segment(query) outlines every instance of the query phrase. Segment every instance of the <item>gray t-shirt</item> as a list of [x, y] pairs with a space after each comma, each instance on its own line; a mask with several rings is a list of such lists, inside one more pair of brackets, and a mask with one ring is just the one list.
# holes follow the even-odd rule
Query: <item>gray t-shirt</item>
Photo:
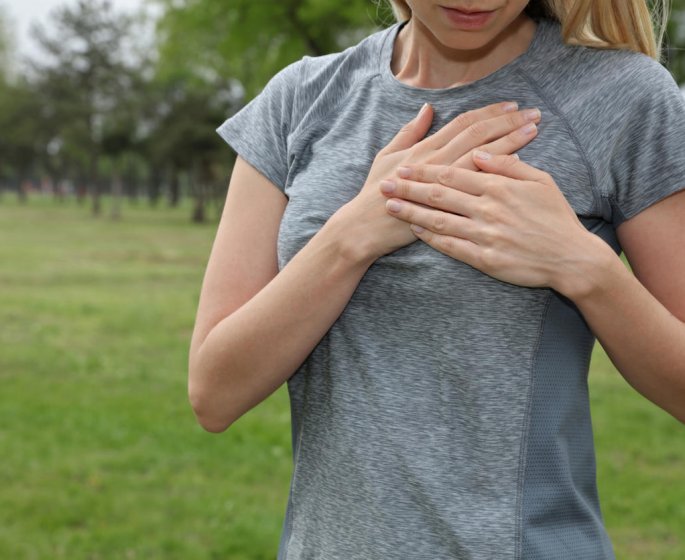
[[[377, 260], [368, 270], [341, 315], [288, 382], [291, 404], [294, 465], [278, 560], [335, 559], [604, 560], [615, 558], [599, 507], [587, 377], [594, 337], [574, 304], [551, 289], [532, 289], [501, 282], [441, 253], [419, 240]], [[288, 197], [278, 237], [278, 263], [281, 270], [337, 209], [359, 193], [375, 156], [427, 100], [437, 113], [430, 135], [462, 112], [504, 100], [517, 100], [521, 107], [539, 106], [543, 113], [537, 138], [518, 152], [522, 160], [550, 173], [586, 227], [620, 252], [614, 227], [666, 196], [685, 187], [685, 107], [681, 93], [669, 72], [656, 61], [639, 53], [564, 45], [557, 21], [541, 19], [528, 51], [483, 79], [456, 87], [430, 90], [409, 86], [397, 80], [390, 69], [393, 42], [403, 23], [378, 31], [340, 53], [300, 59], [277, 73], [258, 96], [218, 128], [219, 135]]]

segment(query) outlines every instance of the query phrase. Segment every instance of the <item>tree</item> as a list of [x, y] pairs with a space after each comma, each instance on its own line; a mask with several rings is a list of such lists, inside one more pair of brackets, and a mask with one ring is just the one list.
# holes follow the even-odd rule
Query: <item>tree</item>
[[52, 140], [62, 144], [68, 152], [86, 154], [88, 184], [92, 195], [93, 213], [97, 216], [101, 211], [98, 171], [99, 160], [105, 151], [105, 134], [104, 125], [108, 116], [129, 99], [132, 94], [136, 71], [135, 63], [124, 48], [130, 33], [132, 22], [130, 16], [114, 13], [110, 0], [79, 0], [76, 5], [59, 8], [53, 15], [49, 32], [40, 26], [35, 29], [39, 44], [44, 52], [44, 58], [32, 61], [33, 75], [37, 88], [41, 93], [50, 118], [59, 125]]
[[371, 0], [284, 0], [277, 2], [254, 0], [155, 0], [166, 9], [157, 26], [159, 57], [156, 72], [156, 82], [169, 93], [160, 104], [162, 114], [150, 143], [150, 153], [153, 160], [170, 162], [173, 178], [181, 168], [191, 177], [191, 192], [195, 200], [194, 220], [202, 220], [211, 184], [219, 181], [224, 172], [227, 151], [214, 130], [225, 118], [258, 92], [270, 77], [287, 64], [305, 55], [319, 55], [337, 51], [360, 40], [383, 21], [389, 23], [392, 19], [387, 6], [379, 12]]
[[356, 43], [375, 29], [393, 21], [386, 2], [378, 0], [378, 6], [372, 0], [282, 0], [275, 2], [260, 0], [155, 0], [165, 8], [165, 13], [159, 22], [160, 72], [164, 75], [185, 74], [201, 79], [212, 77], [232, 78], [239, 81], [245, 91], [246, 97], [250, 98], [280, 69], [304, 55], [315, 56], [337, 51]]
[[40, 158], [48, 155], [44, 152], [47, 142], [47, 136], [46, 129], [41, 124], [40, 118], [44, 110], [39, 97], [28, 82], [21, 79], [12, 84], [6, 83], [0, 84], [0, 139], [0, 171], [3, 177], [15, 183], [20, 200], [26, 201], [26, 194], [21, 187], [22, 180], [37, 175]]
[[14, 52], [14, 38], [8, 20], [8, 18], [2, 6], [0, 6], [0, 81], [4, 83], [7, 81], [11, 73], [11, 62]]
[[677, 82], [681, 84], [685, 83], [685, 0], [672, 0], [672, 11], [669, 19], [663, 47], [664, 54], [663, 61], [665, 65], [674, 76]]
[[161, 176], [165, 171], [169, 182], [170, 204], [177, 204], [179, 197], [180, 175], [188, 177], [194, 202], [193, 221], [205, 221], [205, 205], [214, 195], [215, 184], [229, 171], [224, 163], [224, 147], [215, 130], [227, 111], [227, 102], [220, 89], [213, 84], [190, 83], [181, 79], [167, 82], [158, 80], [150, 84], [151, 91], [147, 98], [149, 108], [144, 117], [149, 124], [149, 132], [144, 141], [144, 151], [153, 170], [153, 175]]

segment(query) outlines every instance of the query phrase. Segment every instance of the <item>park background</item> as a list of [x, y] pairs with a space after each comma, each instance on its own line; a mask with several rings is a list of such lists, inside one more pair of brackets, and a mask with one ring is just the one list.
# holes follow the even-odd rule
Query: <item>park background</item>
[[[68, 1], [40, 16], [41, 25], [30, 28], [31, 52], [17, 48], [17, 21], [12, 19], [12, 0], [0, 1], [0, 483], [0, 559], [272, 559], [276, 556], [292, 467], [288, 400], [285, 385], [220, 435], [205, 432], [196, 424], [186, 394], [187, 354], [204, 269], [221, 212], [234, 155], [214, 129], [253, 97], [276, 71], [300, 57], [338, 51], [394, 21], [382, 0], [141, 0], [139, 11], [106, 0]], [[602, 511], [619, 560], [682, 560], [685, 556], [685, 433], [682, 424], [634, 391], [596, 346], [589, 380]], [[663, 61], [680, 84], [685, 78], [683, 2], [677, 1], [670, 19]]]

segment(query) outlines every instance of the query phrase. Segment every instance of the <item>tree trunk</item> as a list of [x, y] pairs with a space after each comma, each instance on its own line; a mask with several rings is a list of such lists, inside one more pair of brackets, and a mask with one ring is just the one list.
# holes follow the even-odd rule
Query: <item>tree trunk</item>
[[153, 207], [157, 206], [159, 200], [160, 192], [160, 185], [162, 180], [160, 171], [156, 166], [151, 173], [149, 182], [148, 191], [149, 205]]
[[92, 216], [100, 216], [102, 212], [101, 201], [101, 191], [98, 179], [98, 174], [97, 167], [98, 161], [97, 155], [92, 155], [91, 157], [89, 178], [92, 197]]
[[169, 171], [169, 203], [171, 207], [177, 207], [180, 201], [180, 186], [179, 175], [175, 166], [172, 166]]
[[19, 180], [18, 188], [17, 191], [19, 202], [23, 205], [28, 202], [28, 198], [29, 184], [27, 180]]
[[113, 220], [121, 220], [121, 210], [123, 194], [123, 184], [118, 162], [115, 162], [113, 167], [111, 189], [112, 193], [112, 197], [110, 218]]
[[189, 175], [192, 195], [194, 203], [193, 208], [192, 221], [195, 223], [204, 223], [206, 218], [205, 213], [205, 194], [203, 186], [203, 179], [200, 167], [197, 161], [194, 161]]

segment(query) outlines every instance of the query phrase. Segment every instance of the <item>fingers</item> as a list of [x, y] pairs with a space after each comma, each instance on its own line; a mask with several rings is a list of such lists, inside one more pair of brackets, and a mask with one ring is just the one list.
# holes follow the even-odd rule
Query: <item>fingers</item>
[[[477, 167], [483, 171], [515, 179], [521, 180], [534, 181], [545, 184], [552, 184], [553, 180], [548, 173], [523, 162], [519, 159], [511, 155], [498, 155], [478, 150], [474, 152], [473, 161]], [[489, 157], [485, 158], [477, 157], [482, 154]]]
[[386, 202], [386, 207], [389, 214], [403, 221], [420, 226], [438, 234], [472, 240], [477, 233], [475, 229], [476, 225], [472, 219], [451, 213], [437, 210], [433, 208], [426, 208], [406, 201], [391, 199]]
[[529, 109], [531, 110], [520, 111], [477, 122], [453, 138], [434, 155], [430, 157], [431, 162], [451, 164], [472, 150], [490, 142], [495, 141], [513, 133], [513, 139], [520, 144], [522, 140], [529, 142], [536, 129], [535, 123], [540, 120], [541, 114], [538, 109]]
[[475, 268], [482, 270], [483, 254], [482, 248], [471, 240], [437, 233], [413, 224], [409, 227], [418, 238], [437, 250], [457, 260], [465, 263]]
[[389, 197], [394, 197], [414, 202], [435, 209], [443, 210], [452, 213], [472, 217], [476, 209], [477, 197], [471, 194], [444, 185], [436, 181], [428, 182], [421, 182], [404, 179], [387, 179], [380, 182], [381, 193]]
[[430, 128], [433, 118], [433, 110], [432, 105], [425, 103], [415, 118], [403, 126], [383, 151], [391, 153], [406, 149], [414, 145], [423, 138]]
[[[460, 191], [472, 196], [480, 196], [488, 189], [488, 181], [484, 178], [482, 173], [476, 171], [453, 166], [433, 164], [405, 164], [402, 168], [406, 171], [392, 180], [399, 185], [404, 185], [404, 189], [408, 191], [412, 188], [418, 188], [418, 184], [437, 184]], [[393, 197], [399, 194], [392, 193]]]
[[504, 115], [506, 116], [518, 110], [518, 104], [514, 102], [500, 102], [480, 108], [462, 113], [428, 138], [422, 141], [421, 144], [425, 144], [427, 148], [434, 150], [438, 149], [448, 143], [453, 138], [460, 133], [476, 123]]
[[534, 122], [530, 122], [508, 134], [492, 142], [484, 144], [462, 156], [450, 165], [471, 170], [480, 170], [473, 160], [473, 153], [475, 149], [483, 150], [492, 154], [503, 155], [512, 154], [527, 145], [538, 133], [538, 128]]

